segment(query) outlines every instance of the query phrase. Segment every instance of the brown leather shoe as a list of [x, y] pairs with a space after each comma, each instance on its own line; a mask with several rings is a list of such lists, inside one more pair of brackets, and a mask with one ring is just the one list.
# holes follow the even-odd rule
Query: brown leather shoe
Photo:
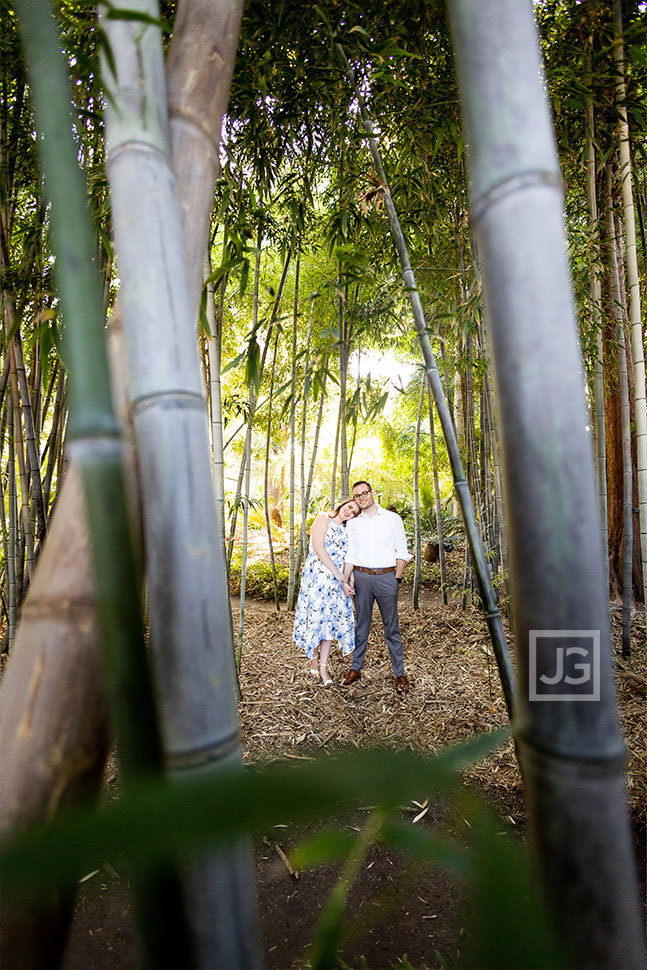
[[410, 687], [408, 679], [405, 674], [399, 677], [395, 677], [395, 688], [398, 693], [404, 693], [408, 692]]
[[350, 669], [346, 674], [343, 680], [343, 685], [350, 685], [360, 679], [361, 675], [361, 671], [352, 669]]

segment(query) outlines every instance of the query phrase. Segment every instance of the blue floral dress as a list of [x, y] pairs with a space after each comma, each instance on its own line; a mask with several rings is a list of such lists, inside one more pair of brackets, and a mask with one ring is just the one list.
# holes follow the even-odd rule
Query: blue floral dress
[[[355, 644], [355, 629], [352, 598], [345, 596], [340, 583], [318, 557], [313, 547], [311, 538], [309, 554], [304, 565], [296, 608], [293, 640], [311, 659], [321, 640], [336, 640], [344, 656], [353, 651]], [[337, 525], [330, 519], [326, 532], [324, 546], [337, 568], [342, 571], [348, 546], [348, 536], [344, 525]]]

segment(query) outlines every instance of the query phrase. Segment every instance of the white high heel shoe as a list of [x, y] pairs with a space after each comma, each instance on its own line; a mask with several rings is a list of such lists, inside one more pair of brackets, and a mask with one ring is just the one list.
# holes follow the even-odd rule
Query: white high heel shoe
[[326, 671], [325, 675], [321, 671], [322, 666], [325, 671], [327, 666], [319, 664], [322, 685], [326, 687], [333, 685], [333, 680], [328, 676]]

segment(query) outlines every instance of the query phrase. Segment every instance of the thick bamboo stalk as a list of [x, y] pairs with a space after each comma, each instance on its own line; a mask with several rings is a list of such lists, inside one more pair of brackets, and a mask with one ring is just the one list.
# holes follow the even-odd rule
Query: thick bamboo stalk
[[629, 132], [625, 100], [626, 92], [624, 63], [622, 12], [621, 0], [614, 0], [614, 62], [616, 70], [616, 104], [619, 117], [618, 132], [620, 163], [620, 176], [623, 202], [625, 234], [625, 255], [629, 296], [629, 309], [633, 363], [637, 466], [637, 475], [643, 587], [643, 601], [647, 607], [647, 399], [640, 287], [637, 257], [635, 218], [632, 183], [632, 166], [630, 153]]
[[500, 614], [490, 579], [489, 571], [459, 450], [457, 437], [444, 394], [441, 380], [427, 331], [424, 313], [408, 254], [406, 243], [392, 199], [372, 123], [342, 46], [338, 44], [337, 48], [360, 107], [363, 124], [376, 172], [378, 176], [393, 238], [399, 257], [403, 276], [428, 379], [436, 405], [447, 448], [455, 486], [479, 586], [479, 592], [494, 650], [508, 712], [513, 713], [515, 691], [514, 674]]
[[[562, 189], [551, 121], [542, 80], [542, 68], [531, 0], [454, 0], [449, 7], [471, 182], [471, 209], [481, 262], [492, 338], [505, 473], [515, 634], [520, 679], [518, 745], [523, 768], [530, 832], [551, 910], [567, 945], [569, 963], [577, 967], [639, 967], [645, 964], [624, 779], [625, 750], [619, 726], [611, 664], [608, 603], [601, 558], [598, 506], [592, 451], [586, 428], [587, 416], [564, 235]], [[574, 651], [583, 651], [589, 665], [560, 672], [557, 664]]]
[[[94, 243], [86, 195], [72, 135], [68, 83], [56, 25], [46, 0], [37, 4], [18, 0], [16, 7], [29, 75], [32, 106], [41, 137], [38, 142], [44, 174], [45, 192], [51, 207], [51, 232], [56, 261], [56, 282], [67, 324], [66, 351], [73, 404], [70, 445], [81, 472], [102, 636], [103, 662], [110, 691], [113, 728], [120, 741], [120, 759], [125, 785], [145, 772], [151, 776], [160, 766], [160, 751], [143, 632], [138, 580], [132, 550], [122, 471], [122, 452], [117, 424], [112, 407], [103, 318], [98, 282], [92, 262]], [[21, 936], [20, 923], [32, 915], [28, 910], [19, 914], [17, 940], [12, 929], [14, 906], [6, 906], [9, 934], [2, 938], [8, 963], [16, 958], [21, 943], [31, 946], [32, 940]], [[26, 773], [10, 778], [15, 784], [3, 785], [3, 825], [18, 819], [17, 794]], [[38, 719], [32, 700], [29, 719], [6, 741], [19, 747]], [[43, 747], [30, 788], [43, 776]], [[156, 923], [150, 937], [164, 935], [166, 923]], [[88, 764], [73, 769], [78, 778], [88, 772]], [[95, 770], [102, 759], [88, 761]], [[96, 736], [92, 738], [94, 752], [99, 748]], [[41, 744], [51, 745], [51, 738], [41, 738]], [[38, 670], [33, 688], [40, 688]], [[67, 784], [60, 787], [59, 794], [69, 790]], [[14, 762], [3, 752], [3, 761]], [[30, 809], [35, 804], [30, 790]], [[38, 958], [30, 951], [29, 961]], [[58, 686], [65, 692], [64, 680]]]
[[[3, 822], [7, 827], [47, 815], [79, 791], [95, 791], [97, 786], [86, 782], [97, 774], [90, 769], [89, 758], [101, 767], [104, 746], [106, 710], [96, 622], [96, 599], [78, 475], [74, 455], [61, 487], [65, 429], [64, 385], [61, 374], [59, 431], [51, 452], [46, 487], [57, 469], [59, 487], [55, 512], [49, 526], [47, 542], [25, 604], [12, 653], [3, 680], [3, 696], [12, 696], [12, 703], [0, 705], [0, 767], [3, 794], [16, 791], [13, 814], [3, 804]], [[227, 0], [192, 0], [179, 4], [170, 54], [170, 89], [173, 99], [172, 131], [176, 166], [189, 166], [196, 155], [198, 160], [191, 177], [181, 178], [182, 191], [190, 188], [193, 207], [184, 204], [185, 235], [198, 254], [200, 268], [206, 248], [217, 157], [217, 146], [236, 48], [241, 4]], [[125, 365], [112, 368], [116, 386], [124, 383]], [[82, 370], [91, 388], [96, 382], [92, 369]], [[113, 345], [120, 346], [120, 330], [112, 325]], [[198, 228], [203, 226], [204, 238], [200, 242]], [[31, 781], [36, 766], [38, 784]], [[22, 730], [26, 717], [31, 730]], [[197, 307], [200, 293], [192, 295]]]
[[[160, 31], [155, 26], [105, 19], [115, 61], [116, 77], [107, 69], [107, 167], [120, 272], [125, 334], [131, 370], [129, 393], [140, 459], [152, 650], [165, 756], [169, 770], [185, 775], [203, 772], [225, 760], [240, 759], [240, 741], [235, 699], [235, 669], [230, 624], [221, 622], [229, 603], [225, 557], [219, 539], [209, 457], [208, 419], [195, 340], [196, 300], [187, 280], [180, 209], [169, 159], [166, 100]], [[252, 859], [247, 847], [237, 843], [210, 858], [189, 861], [185, 874], [185, 891], [197, 965], [206, 967], [259, 966], [260, 960]], [[125, 0], [113, 7], [137, 10], [158, 18], [156, 2]], [[211, 35], [211, 57], [224, 57], [225, 74], [234, 53], [225, 43], [223, 54]], [[206, 237], [199, 246], [199, 285], [206, 248]]]

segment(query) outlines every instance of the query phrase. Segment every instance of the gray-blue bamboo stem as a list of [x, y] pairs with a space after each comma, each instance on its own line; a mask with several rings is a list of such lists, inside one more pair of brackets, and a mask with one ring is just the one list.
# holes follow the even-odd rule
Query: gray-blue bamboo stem
[[470, 176], [471, 219], [477, 241], [490, 327], [503, 455], [505, 508], [509, 529], [513, 616], [519, 677], [517, 745], [523, 770], [529, 831], [550, 908], [567, 947], [569, 967], [644, 967], [644, 945], [625, 789], [625, 750], [619, 724], [612, 667], [608, 599], [601, 552], [597, 491], [563, 218], [563, 189], [531, 0], [451, 0], [448, 6]]

